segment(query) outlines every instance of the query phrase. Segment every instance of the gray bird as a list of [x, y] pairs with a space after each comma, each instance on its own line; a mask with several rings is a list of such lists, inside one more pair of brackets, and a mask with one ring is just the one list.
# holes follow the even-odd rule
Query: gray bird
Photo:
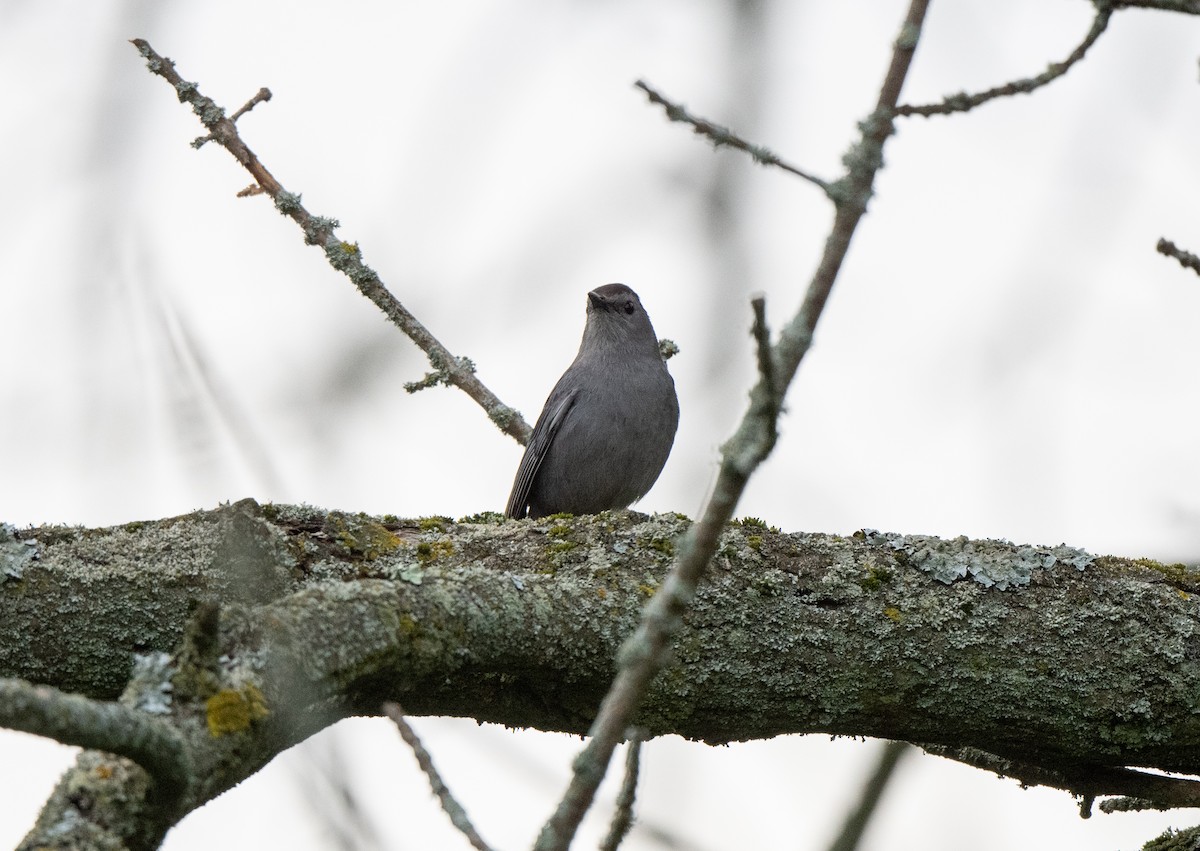
[[659, 352], [657, 336], [636, 293], [624, 284], [602, 285], [588, 294], [587, 319], [578, 355], [552, 390], [537, 421], [516, 474], [505, 512], [509, 518], [538, 517], [560, 512], [579, 515], [626, 507], [647, 493], [665, 465], [677, 430], [679, 412], [674, 383]]

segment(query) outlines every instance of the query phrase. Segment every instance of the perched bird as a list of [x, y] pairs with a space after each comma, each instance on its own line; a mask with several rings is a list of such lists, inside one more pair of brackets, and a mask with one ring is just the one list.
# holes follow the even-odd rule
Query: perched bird
[[673, 381], [660, 354], [656, 333], [636, 293], [624, 284], [602, 285], [588, 294], [586, 323], [578, 355], [552, 390], [537, 421], [516, 474], [505, 512], [509, 518], [540, 517], [555, 513], [587, 514], [626, 507], [643, 496], [657, 480], [670, 452], [678, 424], [679, 410]]

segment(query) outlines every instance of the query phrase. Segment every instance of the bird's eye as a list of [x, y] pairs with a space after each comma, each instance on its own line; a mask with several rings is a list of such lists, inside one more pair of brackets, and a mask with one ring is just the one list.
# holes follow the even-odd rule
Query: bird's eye
[[635, 311], [635, 304], [631, 301], [626, 301], [624, 305], [624, 312], [628, 315], [632, 315]]

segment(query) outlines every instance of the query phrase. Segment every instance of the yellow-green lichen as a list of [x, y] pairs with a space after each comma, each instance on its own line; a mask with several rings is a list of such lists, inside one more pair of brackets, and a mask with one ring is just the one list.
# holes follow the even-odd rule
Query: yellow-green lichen
[[485, 511], [460, 518], [459, 523], [468, 524], [478, 524], [495, 525], [501, 523], [506, 519], [503, 513], [492, 511]]
[[1159, 573], [1174, 581], [1182, 581], [1186, 580], [1195, 581], [1200, 578], [1197, 574], [1190, 570], [1187, 565], [1181, 563], [1165, 564], [1149, 558], [1139, 558], [1131, 560], [1134, 564]]
[[430, 563], [451, 555], [455, 552], [455, 547], [453, 542], [449, 539], [432, 542], [422, 542], [417, 545], [416, 550], [416, 554], [419, 560], [424, 563]]
[[779, 527], [769, 525], [760, 518], [752, 517], [746, 517], [732, 521], [733, 524], [746, 528], [762, 529], [777, 534], [781, 531]]
[[888, 607], [883, 610], [884, 615], [895, 623], [899, 623], [903, 620], [903, 616], [897, 608], [893, 607]]
[[418, 519], [419, 528], [423, 531], [432, 531], [445, 532], [447, 527], [453, 524], [453, 519], [443, 516], [431, 516]]
[[411, 639], [417, 636], [420, 632], [420, 627], [417, 621], [411, 614], [405, 612], [400, 614], [399, 619], [399, 633], [404, 636]]
[[247, 684], [238, 689], [226, 688], [216, 693], [205, 702], [208, 731], [214, 737], [246, 730], [252, 723], [269, 716], [265, 698], [260, 690], [252, 684]]
[[327, 530], [335, 541], [351, 556], [367, 561], [372, 561], [392, 552], [401, 546], [403, 540], [381, 524], [364, 514], [352, 518], [342, 514], [330, 514], [327, 521]]
[[891, 581], [893, 574], [888, 567], [876, 564], [874, 561], [868, 563], [865, 577], [861, 580], [860, 584], [863, 589], [867, 591], [877, 591], [885, 584]]
[[763, 539], [761, 535], [749, 535], [746, 539], [747, 546], [756, 551], [760, 551], [763, 543]]
[[673, 538], [667, 537], [655, 537], [650, 539], [639, 539], [637, 543], [641, 547], [645, 547], [656, 551], [672, 559], [675, 554], [675, 542]]

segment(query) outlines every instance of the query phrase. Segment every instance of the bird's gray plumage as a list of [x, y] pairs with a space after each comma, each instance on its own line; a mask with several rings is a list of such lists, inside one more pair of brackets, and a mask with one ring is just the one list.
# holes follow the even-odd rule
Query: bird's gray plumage
[[677, 428], [679, 411], [673, 381], [659, 352], [656, 334], [635, 292], [623, 284], [606, 284], [589, 293], [585, 328], [578, 355], [551, 392], [536, 423], [516, 475], [506, 509], [507, 517], [539, 517], [554, 513], [588, 514], [627, 506], [643, 496], [654, 483], [667, 460]]

